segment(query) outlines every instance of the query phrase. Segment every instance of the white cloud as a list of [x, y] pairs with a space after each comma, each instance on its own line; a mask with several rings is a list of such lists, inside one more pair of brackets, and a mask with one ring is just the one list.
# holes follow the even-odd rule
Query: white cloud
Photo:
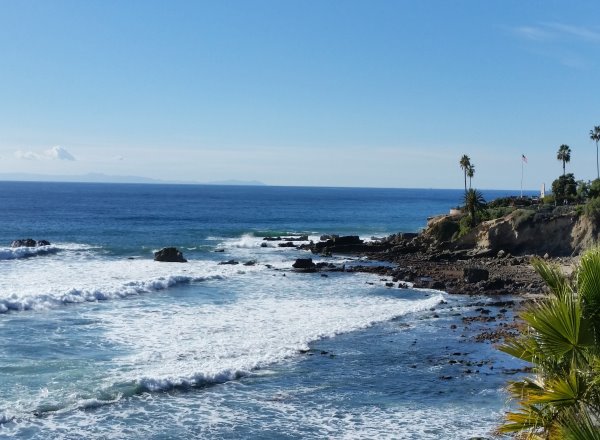
[[600, 31], [582, 26], [567, 25], [567, 24], [551, 22], [552, 23], [542, 23], [536, 26], [522, 26], [514, 28], [513, 32], [517, 35], [527, 39], [540, 42], [547, 41], [560, 41], [568, 39], [572, 39], [586, 42], [595, 43], [600, 42]]
[[70, 154], [64, 147], [60, 146], [55, 146], [50, 149], [45, 151], [43, 153], [53, 159], [61, 160], [76, 161], [75, 157]]
[[539, 27], [525, 26], [520, 26], [522, 27], [515, 28], [514, 31], [516, 34], [527, 39], [537, 41], [545, 41], [549, 40], [553, 38], [553, 34]]
[[74, 156], [67, 151], [64, 147], [60, 146], [55, 146], [51, 148], [38, 153], [39, 152], [17, 150], [14, 154], [18, 159], [33, 160], [51, 160], [72, 161], [76, 160]]

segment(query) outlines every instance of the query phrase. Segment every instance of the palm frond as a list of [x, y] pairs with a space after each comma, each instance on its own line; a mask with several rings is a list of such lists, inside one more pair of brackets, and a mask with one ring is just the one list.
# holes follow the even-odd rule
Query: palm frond
[[561, 417], [560, 428], [560, 438], [566, 440], [600, 440], [600, 427], [598, 424], [598, 415], [594, 415], [595, 423], [587, 410], [581, 411], [569, 411]]
[[590, 320], [593, 325], [596, 338], [600, 338], [600, 248], [594, 248], [584, 254], [581, 258], [579, 265], [579, 269], [577, 273], [577, 282], [578, 292], [582, 299], [584, 315]]
[[533, 309], [528, 310], [519, 315], [537, 332], [535, 338], [544, 355], [554, 357], [558, 360], [571, 360], [583, 356], [586, 349], [593, 346], [594, 338], [588, 321], [582, 319], [582, 311], [580, 302], [574, 298], [566, 296], [562, 298], [554, 297], [540, 303]]
[[535, 258], [530, 262], [534, 268], [555, 296], [562, 297], [572, 293], [572, 289], [566, 276], [561, 272], [557, 266], [552, 265], [545, 261], [539, 258]]

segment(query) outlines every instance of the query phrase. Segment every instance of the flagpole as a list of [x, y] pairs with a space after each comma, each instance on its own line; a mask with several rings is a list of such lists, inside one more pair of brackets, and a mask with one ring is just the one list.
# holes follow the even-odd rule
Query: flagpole
[[521, 163], [522, 167], [521, 180], [521, 189], [520, 198], [523, 198], [523, 181], [524, 165], [524, 161], [522, 157]]

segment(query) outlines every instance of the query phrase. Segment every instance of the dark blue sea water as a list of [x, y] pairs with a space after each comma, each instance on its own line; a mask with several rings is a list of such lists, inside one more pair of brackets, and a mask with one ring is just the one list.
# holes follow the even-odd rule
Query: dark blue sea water
[[[0, 191], [0, 438], [238, 438], [464, 438], [488, 434], [500, 418], [505, 404], [503, 368], [511, 367], [509, 360], [488, 345], [474, 342], [462, 326], [450, 331], [451, 324], [461, 324], [459, 315], [475, 313], [477, 300], [441, 292], [385, 288], [385, 281], [368, 274], [331, 273], [328, 277], [291, 272], [291, 262], [305, 253], [269, 242], [267, 249], [260, 246], [265, 236], [309, 234], [313, 240], [326, 233], [353, 234], [366, 238], [421, 229], [429, 216], [444, 213], [460, 203], [462, 190], [439, 190], [32, 183], [3, 182]], [[178, 246], [189, 261], [185, 264], [153, 262], [153, 251], [165, 246]], [[49, 239], [51, 246], [10, 249], [13, 238]], [[483, 192], [488, 199], [511, 194], [504, 191]], [[351, 258], [334, 257], [323, 261], [351, 263]], [[466, 372], [468, 363], [481, 364], [477, 372]], [[239, 265], [218, 265], [233, 258]]]

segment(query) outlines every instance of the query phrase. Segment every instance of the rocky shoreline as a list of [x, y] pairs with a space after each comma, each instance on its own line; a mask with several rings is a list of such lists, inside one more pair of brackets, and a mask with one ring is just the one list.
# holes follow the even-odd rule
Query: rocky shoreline
[[[424, 236], [415, 234], [399, 234], [383, 239], [365, 242], [356, 237], [335, 237], [313, 243], [298, 246], [299, 249], [309, 250], [314, 254], [325, 256], [340, 254], [353, 255], [366, 258], [370, 261], [392, 263], [388, 265], [359, 265], [346, 268], [346, 272], [364, 272], [373, 273], [389, 278], [387, 282], [388, 287], [405, 288], [409, 286], [442, 290], [451, 294], [484, 295], [535, 295], [544, 293], [544, 284], [531, 265], [531, 259], [540, 256], [532, 255], [513, 256], [500, 250], [494, 257], [487, 252], [467, 252], [463, 250], [454, 252], [432, 246]], [[552, 257], [544, 256], [562, 266], [571, 266], [573, 257]]]

